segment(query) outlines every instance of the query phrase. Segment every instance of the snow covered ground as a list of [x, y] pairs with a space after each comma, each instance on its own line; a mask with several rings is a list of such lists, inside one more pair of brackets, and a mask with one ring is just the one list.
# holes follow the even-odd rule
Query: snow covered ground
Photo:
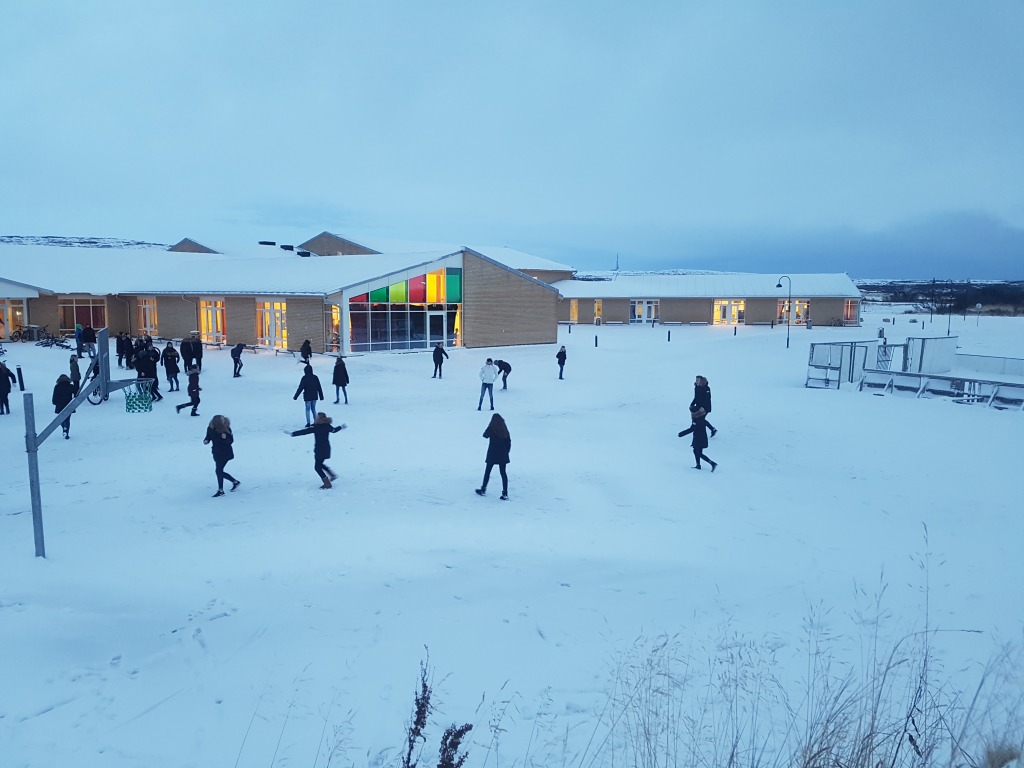
[[[807, 665], [807, 627], [828, 635], [840, 662], [862, 665], [863, 618], [883, 589], [881, 633], [889, 644], [926, 626], [940, 631], [932, 651], [968, 686], [1001, 645], [1022, 643], [1022, 414], [930, 400], [803, 388], [809, 341], [872, 339], [884, 311], [889, 342], [922, 332], [899, 308], [877, 307], [861, 329], [795, 328], [787, 351], [784, 328], [672, 327], [588, 327], [560, 331], [569, 354], [565, 381], [558, 381], [554, 345], [451, 352], [443, 380], [432, 380], [429, 352], [349, 357], [349, 406], [325, 403], [324, 410], [350, 428], [332, 437], [337, 487], [322, 492], [312, 467], [312, 438], [284, 434], [304, 425], [302, 404], [291, 400], [302, 369], [291, 357], [247, 353], [242, 378], [232, 379], [228, 351], [206, 353], [200, 419], [173, 410], [185, 393], [172, 393], [148, 415], [126, 415], [121, 392], [104, 405], [79, 407], [67, 442], [53, 435], [40, 450], [47, 559], [34, 558], [21, 394], [12, 393], [12, 415], [0, 417], [3, 479], [0, 496], [0, 766], [240, 766], [389, 764], [402, 744], [422, 661], [429, 655], [437, 707], [428, 752], [448, 723], [473, 723], [469, 765], [542, 765], [595, 751], [613, 669], [640, 637], [675, 636], [700, 658], [733, 639], [769, 650], [784, 685], [798, 687]], [[488, 354], [513, 364], [508, 391], [494, 394], [513, 439], [509, 503], [498, 500], [498, 477], [479, 499], [488, 411], [477, 412], [478, 371]], [[693, 471], [688, 439], [679, 439], [696, 373], [710, 379], [718, 434], [706, 452], [721, 465], [716, 473]], [[965, 351], [1024, 357], [1024, 319], [953, 317], [951, 329]], [[67, 367], [67, 352], [8, 343], [7, 363], [21, 366], [36, 398], [39, 429], [50, 421], [52, 383]], [[232, 419], [239, 490], [216, 500], [212, 458], [201, 442], [210, 417], [221, 412]], [[329, 393], [332, 359], [317, 357], [315, 367]], [[924, 329], [945, 336], [945, 317]]]

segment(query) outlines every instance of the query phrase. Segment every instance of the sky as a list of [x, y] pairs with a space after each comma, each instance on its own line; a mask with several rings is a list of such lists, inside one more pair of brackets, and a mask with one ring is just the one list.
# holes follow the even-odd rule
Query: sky
[[0, 36], [0, 152], [0, 234], [107, 236], [171, 243], [185, 237], [213, 243], [266, 239], [298, 242], [324, 230], [354, 237], [509, 246], [586, 269], [686, 267], [732, 271], [845, 271], [855, 277], [1024, 279], [1024, 6], [1015, 1], [967, 3], [948, 1], [835, 3], [565, 2], [364, 2], [313, 0], [288, 3], [58, 1], [6, 4]]
[[[932, 711], [974, 759], [994, 737], [1020, 747], [1023, 663], [1020, 426], [1024, 413], [900, 395], [804, 388], [809, 343], [874, 339], [877, 325], [894, 345], [906, 335], [945, 335], [947, 323], [873, 304], [862, 328], [794, 328], [789, 349], [783, 328], [615, 326], [560, 328], [567, 355], [564, 380], [558, 380], [554, 345], [452, 350], [438, 381], [428, 351], [349, 356], [348, 405], [336, 404], [331, 386], [321, 408], [346, 429], [331, 436], [335, 488], [319, 491], [310, 436], [288, 436], [305, 424], [302, 403], [291, 400], [303, 366], [289, 355], [247, 354], [237, 380], [226, 348], [205, 353], [199, 418], [173, 411], [186, 392], [170, 392], [146, 414], [127, 414], [122, 393], [76, 409], [67, 441], [56, 431], [38, 450], [45, 558], [35, 558], [22, 393], [14, 391], [10, 415], [0, 416], [0, 670], [0, 762], [7, 768], [51, 766], [395, 766], [422, 662], [428, 663], [437, 709], [428, 726], [427, 767], [445, 725], [471, 723], [467, 768], [523, 766], [724, 765], [732, 727], [767, 753], [743, 763], [793, 765], [800, 738], [826, 699], [874, 680], [881, 731], [903, 734], [911, 694], [925, 679], [931, 698], [915, 711], [914, 727], [928, 729]], [[479, 369], [488, 355], [511, 363], [508, 390], [493, 393], [510, 432], [509, 501], [500, 501], [497, 471], [480, 499], [489, 409], [478, 413]], [[1024, 358], [1024, 318], [953, 317], [951, 329], [962, 352]], [[49, 395], [68, 354], [27, 344], [7, 344], [7, 362], [20, 368], [35, 403], [37, 433], [54, 417]], [[680, 438], [697, 373], [710, 381], [716, 435], [705, 452], [719, 467], [694, 471], [689, 437]], [[226, 468], [242, 485], [219, 499], [205, 426], [218, 412], [231, 418], [235, 457]], [[704, 759], [629, 759], [644, 715], [658, 745], [697, 746]], [[313, 368], [327, 385], [334, 359], [315, 354]], [[974, 709], [970, 727], [960, 727], [968, 703]]]

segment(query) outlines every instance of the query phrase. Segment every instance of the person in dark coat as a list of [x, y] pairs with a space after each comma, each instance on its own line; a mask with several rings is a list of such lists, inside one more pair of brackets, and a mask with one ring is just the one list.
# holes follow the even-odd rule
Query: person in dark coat
[[[52, 403], [55, 407], [55, 413], [59, 414], [75, 397], [74, 387], [69, 376], [65, 374], [61, 374], [57, 380], [53, 392], [52, 399]], [[69, 435], [71, 416], [70, 413], [62, 422], [63, 435], [65, 439], [69, 439]]]
[[165, 369], [165, 373], [169, 387], [169, 391], [178, 391], [180, 387], [178, 380], [178, 376], [180, 372], [179, 362], [180, 358], [179, 354], [174, 348], [172, 342], [168, 341], [164, 349], [161, 354], [161, 363]]
[[76, 397], [80, 390], [82, 377], [80, 372], [79, 359], [77, 355], [73, 354], [70, 356], [69, 367], [69, 378], [71, 379], [74, 390]]
[[443, 360], [449, 357], [449, 355], [445, 350], [442, 343], [438, 342], [435, 346], [432, 352], [432, 356], [434, 365], [434, 373], [431, 378], [443, 378], [442, 373]]
[[310, 339], [305, 339], [300, 347], [300, 356], [304, 364], [308, 365], [313, 354]]
[[336, 397], [334, 404], [339, 404], [339, 392], [344, 395], [344, 403], [348, 405], [347, 392], [346, 388], [349, 383], [349, 377], [346, 365], [343, 358], [339, 356], [336, 361], [333, 372], [332, 382], [336, 390]]
[[708, 381], [705, 377], [698, 375], [695, 380], [694, 391], [694, 396], [689, 407], [691, 412], [697, 409], [702, 409], [705, 414], [705, 419], [707, 426], [711, 431], [711, 438], [717, 434], [717, 430], [711, 423], [706, 421], [706, 415], [710, 413], [712, 408], [711, 397], [711, 392]]
[[503, 386], [502, 387], [503, 390], [507, 390], [507, 379], [512, 370], [511, 366], [508, 362], [501, 360], [494, 360], [494, 364], [501, 373]]
[[314, 448], [315, 470], [322, 481], [321, 489], [332, 489], [332, 481], [337, 480], [337, 474], [323, 462], [331, 456], [330, 435], [346, 428], [344, 423], [336, 427], [332, 427], [332, 419], [321, 411], [316, 416], [313, 423], [305, 428], [291, 432], [292, 437], [309, 434], [313, 434], [315, 438]]
[[203, 341], [194, 335], [192, 338], [193, 342], [193, 352], [195, 359], [195, 366], [201, 374], [204, 350]]
[[703, 454], [703, 449], [708, 446], [707, 424], [704, 417], [704, 411], [698, 408], [690, 412], [692, 423], [689, 428], [678, 433], [679, 438], [692, 433], [692, 448], [696, 463], [694, 468], [700, 470], [702, 459], [711, 465], [712, 474], [716, 469], [718, 464]]
[[556, 359], [558, 364], [559, 370], [559, 380], [563, 379], [563, 372], [566, 361], [567, 355], [564, 344], [556, 354]]
[[195, 366], [195, 346], [197, 342], [195, 335], [192, 335], [188, 338], [183, 339], [180, 345], [180, 352], [184, 369], [188, 371]]
[[230, 421], [227, 417], [220, 415], [215, 415], [208, 426], [203, 444], [211, 446], [215, 467], [218, 489], [213, 498], [225, 495], [223, 487], [225, 478], [233, 483], [230, 491], [234, 491], [240, 486], [241, 482], [225, 471], [226, 464], [234, 458], [233, 447], [233, 434], [231, 430]]
[[485, 494], [492, 468], [497, 464], [502, 481], [502, 487], [501, 500], [508, 500], [508, 481], [506, 466], [510, 461], [511, 438], [506, 424], [501, 416], [496, 413], [491, 417], [489, 424], [482, 436], [490, 441], [485, 459], [486, 465], [482, 485], [474, 491], [481, 496]]
[[233, 377], [240, 377], [241, 373], [240, 372], [244, 364], [241, 359], [241, 355], [245, 348], [245, 343], [237, 343], [232, 349], [230, 353], [233, 363]]
[[135, 367], [138, 379], [147, 379], [151, 380], [150, 391], [154, 402], [162, 401], [163, 397], [159, 391], [158, 371], [157, 370], [161, 355], [153, 346], [147, 346], [136, 356], [135, 363]]
[[91, 359], [96, 356], [96, 349], [97, 339], [95, 329], [88, 323], [83, 327], [82, 332], [81, 341], [85, 348]]
[[317, 414], [317, 401], [324, 399], [320, 380], [313, 372], [312, 366], [308, 364], [304, 367], [304, 372], [292, 400], [297, 400], [300, 394], [303, 396], [307, 428], [312, 426]]
[[117, 358], [118, 368], [124, 368], [124, 362], [130, 343], [130, 339], [124, 331], [120, 331], [117, 335], [115, 342], [115, 347]]
[[83, 328], [80, 323], [76, 323], [74, 332], [76, 353], [80, 358], [83, 354], [83, 347], [82, 336]]
[[0, 415], [11, 414], [10, 408], [9, 397], [16, 380], [15, 374], [8, 368], [4, 362], [0, 361]]
[[188, 370], [188, 379], [187, 392], [190, 397], [190, 401], [176, 406], [176, 412], [180, 412], [183, 408], [191, 406], [191, 416], [199, 416], [198, 407], [200, 403], [200, 394], [201, 388], [199, 384], [200, 371], [194, 367]]

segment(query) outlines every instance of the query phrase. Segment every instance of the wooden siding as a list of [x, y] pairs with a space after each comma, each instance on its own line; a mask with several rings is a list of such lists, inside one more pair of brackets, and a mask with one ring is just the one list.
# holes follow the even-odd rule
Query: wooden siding
[[256, 299], [252, 296], [226, 296], [225, 301], [225, 340], [232, 345], [239, 343], [250, 345], [256, 343], [255, 327], [256, 323]]
[[755, 298], [745, 300], [745, 309], [744, 320], [745, 324], [772, 322], [777, 319], [778, 309], [778, 300], [773, 298]]
[[464, 251], [463, 260], [464, 278], [462, 332], [463, 345], [468, 348], [531, 344], [547, 344], [557, 342], [557, 314], [558, 294], [547, 287]]
[[340, 255], [367, 255], [378, 254], [379, 252], [351, 241], [326, 232], [324, 232], [297, 246], [296, 250], [307, 250], [315, 254], [323, 256]]
[[109, 335], [112, 339], [121, 331], [128, 331], [134, 327], [137, 316], [136, 305], [133, 297], [117, 296], [108, 296], [106, 303], [106, 318]]
[[58, 298], [55, 294], [36, 298], [28, 298], [27, 303], [27, 314], [26, 323], [40, 326], [47, 325], [50, 331], [56, 333], [59, 327], [58, 316]]
[[572, 279], [573, 275], [573, 271], [559, 270], [525, 269], [521, 269], [522, 272], [536, 278], [541, 281], [550, 284], [559, 281]]
[[[305, 339], [309, 339], [314, 352], [325, 353], [324, 322], [324, 300], [320, 297], [279, 297], [277, 300], [286, 302], [286, 320], [288, 332], [288, 349], [298, 350]], [[268, 296], [266, 300], [275, 300]], [[256, 324], [254, 319], [251, 324]]]
[[671, 298], [659, 300], [659, 321], [665, 322], [698, 323], [702, 322], [711, 323], [713, 319], [713, 300], [706, 298]]
[[[188, 297], [187, 300], [179, 296], [162, 295], [156, 297], [157, 303], [157, 314], [158, 328], [160, 336], [166, 338], [185, 338], [193, 331], [198, 329], [197, 309], [198, 297]], [[137, 314], [133, 314], [132, 323], [133, 329], [137, 321]], [[133, 300], [133, 312], [135, 306]]]
[[[629, 299], [614, 298], [616, 299], [602, 299], [602, 322], [614, 322], [629, 323]], [[593, 311], [593, 304], [591, 301], [591, 311]]]

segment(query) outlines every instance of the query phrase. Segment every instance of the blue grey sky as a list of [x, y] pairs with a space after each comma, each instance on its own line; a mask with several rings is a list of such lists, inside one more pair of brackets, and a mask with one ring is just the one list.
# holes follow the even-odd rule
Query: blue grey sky
[[187, 236], [211, 244], [267, 238], [296, 242], [326, 229], [343, 235], [510, 246], [590, 269], [679, 267], [763, 271], [845, 271], [856, 277], [1024, 279], [1024, 2], [1010, 1], [675, 2], [368, 0], [232, 1], [7, 0], [0, 29], [0, 234], [109, 236], [171, 242]]

